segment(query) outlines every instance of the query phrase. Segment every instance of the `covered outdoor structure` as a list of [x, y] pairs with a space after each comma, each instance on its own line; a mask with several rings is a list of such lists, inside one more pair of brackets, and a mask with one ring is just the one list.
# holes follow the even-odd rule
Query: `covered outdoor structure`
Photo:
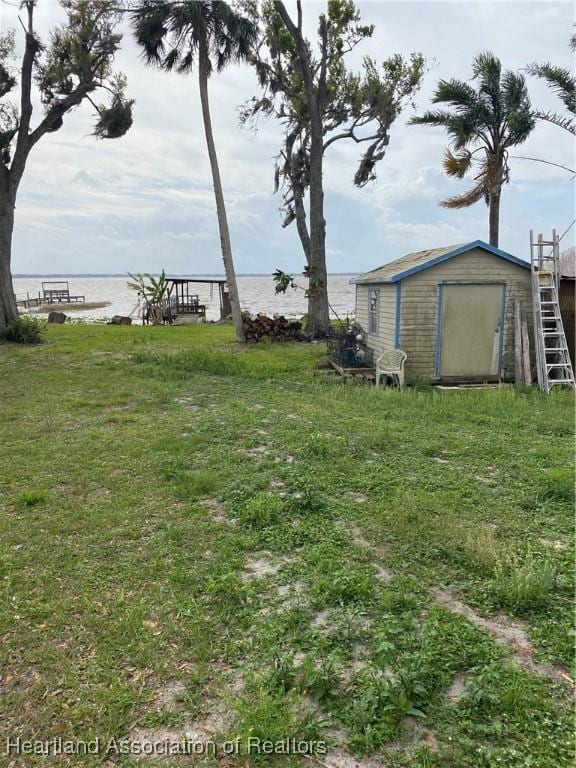
[[420, 377], [433, 381], [462, 382], [513, 380], [515, 375], [514, 339], [514, 306], [515, 300], [526, 314], [528, 328], [532, 326], [532, 309], [530, 265], [525, 261], [477, 239], [473, 242], [411, 253], [352, 280], [356, 287], [356, 319], [365, 331], [367, 345], [377, 357], [387, 350], [400, 349], [407, 353], [406, 371], [409, 376]]
[[[220, 279], [172, 277], [167, 277], [167, 291], [163, 316], [164, 323], [183, 323], [206, 319], [206, 304], [201, 303], [196, 286], [201, 285], [209, 285], [211, 298], [215, 287], [217, 288], [219, 304], [219, 320], [226, 320], [231, 314], [231, 308], [226, 280]], [[144, 322], [148, 321], [145, 315]]]

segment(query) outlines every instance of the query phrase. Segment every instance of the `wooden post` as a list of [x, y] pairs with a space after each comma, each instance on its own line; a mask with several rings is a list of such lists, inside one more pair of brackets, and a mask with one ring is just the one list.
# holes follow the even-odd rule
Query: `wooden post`
[[522, 338], [520, 303], [518, 299], [514, 299], [514, 337], [515, 359], [515, 382], [517, 386], [522, 386], [525, 384], [523, 359]]
[[531, 367], [530, 362], [530, 350], [527, 317], [526, 313], [523, 309], [521, 312], [521, 329], [522, 347], [523, 369], [523, 380], [525, 385], [531, 385], [532, 383]]

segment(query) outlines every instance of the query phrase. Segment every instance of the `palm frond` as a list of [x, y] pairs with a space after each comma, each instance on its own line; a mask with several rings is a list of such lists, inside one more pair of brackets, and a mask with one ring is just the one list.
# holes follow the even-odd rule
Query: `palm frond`
[[447, 198], [440, 203], [441, 207], [452, 209], [459, 209], [471, 206], [486, 197], [488, 190], [484, 179], [482, 178], [474, 187], [467, 192]]
[[461, 80], [452, 79], [448, 81], [444, 80], [440, 80], [437, 85], [435, 93], [432, 99], [432, 103], [446, 103], [458, 109], [463, 109], [468, 110], [477, 108], [479, 104], [477, 95], [475, 91], [471, 86]]
[[459, 178], [463, 178], [470, 169], [472, 162], [472, 153], [468, 151], [463, 151], [457, 154], [452, 153], [450, 150], [446, 150], [444, 157], [443, 164], [444, 170], [448, 176]]
[[473, 77], [480, 82], [479, 95], [489, 103], [494, 113], [497, 114], [500, 107], [499, 103], [501, 92], [500, 88], [501, 72], [501, 61], [492, 53], [488, 51], [484, 51], [479, 54], [473, 59], [472, 66]]
[[200, 44], [205, 45], [209, 52], [209, 72], [214, 65], [219, 72], [231, 62], [247, 59], [257, 38], [257, 28], [253, 21], [222, 0], [183, 0], [177, 3], [166, 0], [142, 0], [132, 12], [132, 23], [136, 39], [148, 63], [157, 65], [164, 69], [185, 73], [191, 70], [197, 57]]
[[565, 130], [574, 135], [576, 135], [576, 119], [567, 116], [563, 116], [549, 111], [547, 112], [536, 111], [534, 116], [538, 119], [555, 125]]
[[566, 68], [553, 65], [549, 63], [543, 64], [533, 64], [528, 67], [530, 74], [545, 80], [551, 89], [562, 101], [566, 107], [572, 114], [576, 114], [576, 78], [572, 72]]

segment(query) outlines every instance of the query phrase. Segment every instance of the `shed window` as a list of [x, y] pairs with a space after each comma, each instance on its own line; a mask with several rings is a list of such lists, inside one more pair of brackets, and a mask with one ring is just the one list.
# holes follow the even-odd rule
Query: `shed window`
[[368, 334], [378, 334], [378, 321], [379, 299], [379, 289], [369, 289], [369, 301], [368, 324]]

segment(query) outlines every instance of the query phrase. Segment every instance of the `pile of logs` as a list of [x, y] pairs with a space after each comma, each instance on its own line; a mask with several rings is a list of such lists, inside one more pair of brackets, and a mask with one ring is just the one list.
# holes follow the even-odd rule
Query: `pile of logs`
[[258, 314], [254, 317], [244, 312], [243, 317], [243, 328], [246, 340], [257, 342], [264, 338], [276, 341], [286, 341], [290, 340], [305, 341], [311, 341], [313, 336], [305, 332], [302, 328], [302, 323], [298, 321], [289, 320], [282, 316], [278, 316], [270, 317], [264, 314]]

